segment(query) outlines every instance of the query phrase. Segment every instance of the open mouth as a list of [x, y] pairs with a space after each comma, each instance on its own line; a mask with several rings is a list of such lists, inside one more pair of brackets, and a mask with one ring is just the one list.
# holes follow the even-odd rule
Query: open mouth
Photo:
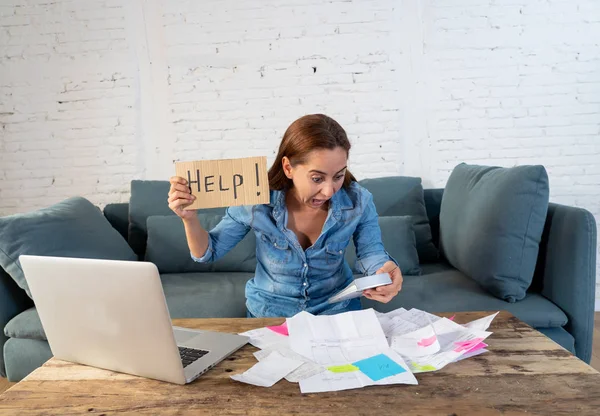
[[317, 199], [313, 198], [311, 201], [311, 204], [316, 207], [322, 206], [326, 201], [327, 200], [321, 199]]

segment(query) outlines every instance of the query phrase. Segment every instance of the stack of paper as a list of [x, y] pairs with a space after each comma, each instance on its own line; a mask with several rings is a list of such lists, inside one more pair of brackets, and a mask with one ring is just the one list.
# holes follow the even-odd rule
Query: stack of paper
[[484, 340], [493, 333], [486, 331], [497, 313], [465, 325], [460, 325], [447, 318], [442, 318], [417, 309], [406, 310], [402, 308], [385, 314], [378, 314], [378, 318], [392, 348], [406, 359], [411, 369], [415, 373], [438, 370], [453, 362], [486, 352]]
[[492, 333], [486, 331], [497, 313], [461, 326], [448, 318], [442, 318], [417, 309], [406, 310], [401, 308], [388, 313], [379, 313], [371, 309], [349, 312], [331, 316], [315, 316], [303, 311], [286, 321], [282, 325], [262, 328], [241, 333], [250, 337], [250, 343], [260, 349], [254, 354], [259, 362], [245, 373], [230, 376], [235, 380], [268, 388], [283, 378], [291, 382], [299, 382], [301, 392], [306, 393], [342, 390], [382, 384], [417, 384], [415, 373], [439, 370], [451, 363], [486, 352], [484, 340]]

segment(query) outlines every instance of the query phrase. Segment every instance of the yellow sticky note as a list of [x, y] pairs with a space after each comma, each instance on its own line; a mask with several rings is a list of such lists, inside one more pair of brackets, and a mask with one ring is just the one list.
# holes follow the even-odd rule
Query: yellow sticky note
[[435, 371], [436, 369], [435, 367], [429, 364], [424, 365], [414, 364], [416, 363], [411, 363], [411, 365], [416, 371], [420, 371], [424, 372], [429, 371]]
[[347, 365], [343, 365], [333, 366], [327, 367], [328, 370], [335, 373], [341, 373], [358, 371], [360, 369], [359, 368], [351, 364], [345, 364]]

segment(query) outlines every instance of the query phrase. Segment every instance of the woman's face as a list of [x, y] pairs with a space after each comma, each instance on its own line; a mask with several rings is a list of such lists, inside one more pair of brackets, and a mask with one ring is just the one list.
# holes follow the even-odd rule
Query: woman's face
[[282, 161], [284, 171], [287, 177], [293, 180], [293, 195], [301, 204], [313, 209], [323, 209], [327, 207], [326, 202], [343, 186], [347, 164], [347, 153], [343, 148], [339, 147], [332, 150], [324, 149], [315, 150], [310, 153], [305, 163], [292, 167], [287, 157], [284, 157]]

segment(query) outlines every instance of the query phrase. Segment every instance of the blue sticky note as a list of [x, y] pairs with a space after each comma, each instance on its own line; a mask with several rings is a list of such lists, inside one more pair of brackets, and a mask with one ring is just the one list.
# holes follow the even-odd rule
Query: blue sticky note
[[374, 381], [378, 381], [378, 380], [405, 372], [406, 370], [387, 356], [383, 354], [381, 354], [355, 362], [352, 364], [357, 367], [366, 375]]

